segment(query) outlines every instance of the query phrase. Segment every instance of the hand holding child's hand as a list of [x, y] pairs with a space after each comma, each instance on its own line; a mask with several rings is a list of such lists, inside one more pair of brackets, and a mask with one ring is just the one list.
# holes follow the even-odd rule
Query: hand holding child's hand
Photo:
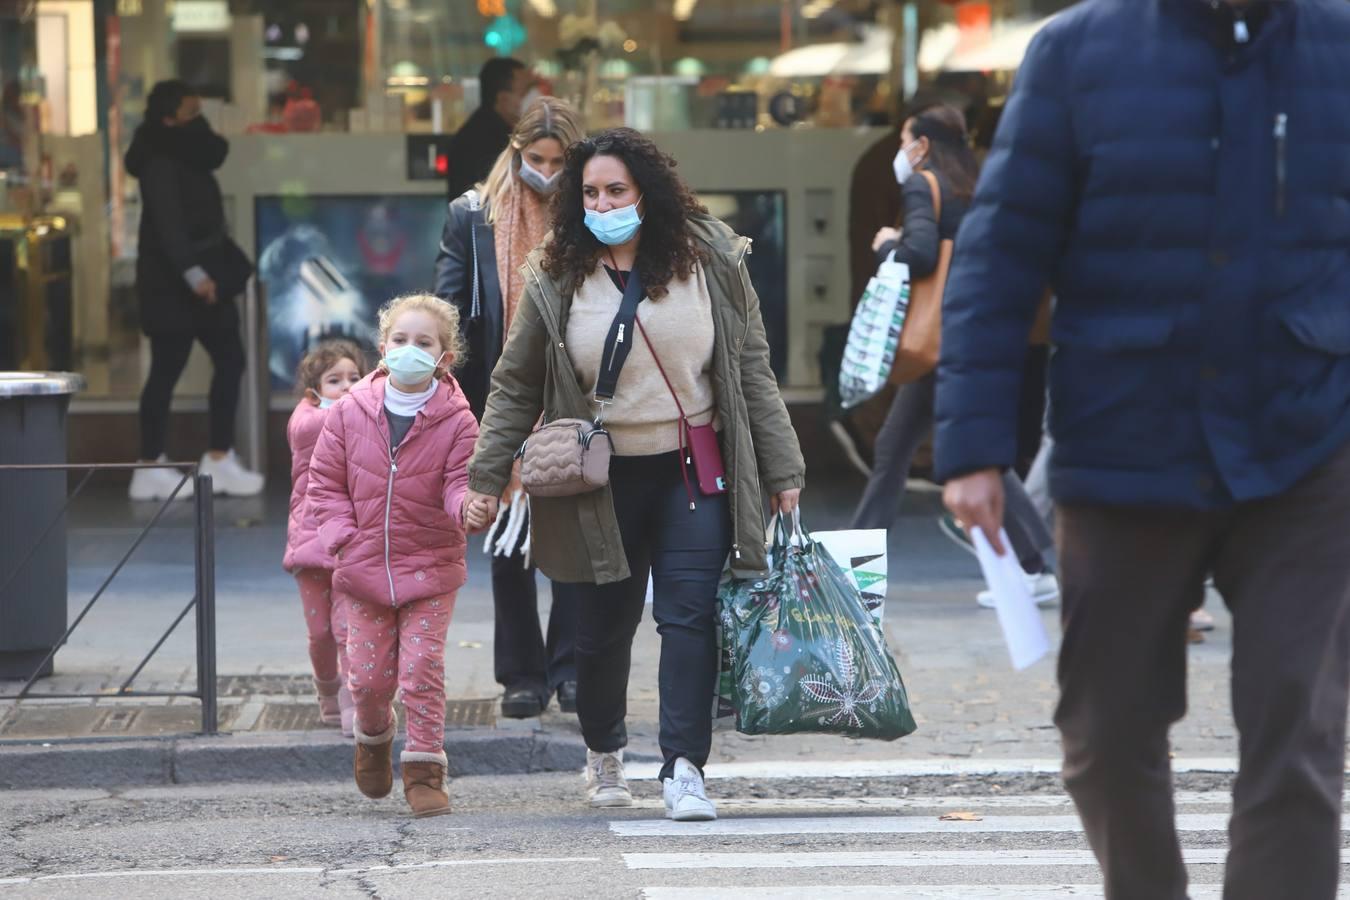
[[463, 505], [462, 516], [465, 527], [471, 533], [483, 532], [497, 517], [498, 498], [470, 491], [466, 497]]

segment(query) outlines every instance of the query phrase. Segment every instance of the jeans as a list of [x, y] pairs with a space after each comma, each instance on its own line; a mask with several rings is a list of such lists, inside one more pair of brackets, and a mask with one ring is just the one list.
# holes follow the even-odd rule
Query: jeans
[[632, 641], [643, 615], [649, 571], [654, 585], [653, 613], [661, 639], [659, 670], [660, 721], [658, 738], [665, 761], [660, 778], [670, 777], [676, 760], [683, 756], [702, 770], [709, 757], [712, 737], [712, 708], [718, 665], [715, 624], [717, 586], [732, 542], [728, 495], [702, 496], [694, 484], [696, 508], [691, 511], [676, 452], [649, 457], [617, 457], [612, 460], [610, 480], [623, 546], [631, 573], [629, 579], [608, 585], [572, 585], [579, 602], [576, 654], [579, 719], [587, 746], [595, 752], [615, 752], [627, 745], [625, 721]]
[[141, 459], [153, 460], [164, 453], [173, 391], [188, 361], [194, 339], [200, 342], [212, 360], [213, 374], [209, 391], [209, 450], [226, 451], [233, 447], [236, 414], [240, 393], [240, 382], [245, 366], [244, 347], [236, 328], [204, 327], [194, 332], [151, 334], [149, 338], [151, 350], [151, 368], [140, 399]]

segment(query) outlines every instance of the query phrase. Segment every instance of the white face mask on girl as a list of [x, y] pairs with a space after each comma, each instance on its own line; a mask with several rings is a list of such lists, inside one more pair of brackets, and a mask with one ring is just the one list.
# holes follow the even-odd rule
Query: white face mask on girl
[[914, 173], [914, 166], [909, 156], [910, 149], [918, 146], [918, 139], [900, 148], [893, 161], [893, 169], [897, 183], [902, 186]]

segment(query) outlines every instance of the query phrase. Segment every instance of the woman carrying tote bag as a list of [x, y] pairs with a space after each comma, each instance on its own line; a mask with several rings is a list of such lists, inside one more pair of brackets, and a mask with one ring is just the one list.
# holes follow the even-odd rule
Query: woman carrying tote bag
[[[542, 242], [551, 226], [550, 202], [555, 195], [566, 149], [585, 135], [579, 114], [567, 102], [552, 97], [538, 100], [526, 110], [486, 180], [450, 203], [436, 264], [436, 295], [458, 306], [469, 356], [457, 376], [475, 415], [481, 419], [492, 372], [500, 356], [523, 288], [521, 271], [526, 255]], [[555, 584], [546, 638], [540, 626], [534, 567], [528, 563], [528, 508], [516, 482], [505, 487], [503, 501], [513, 510], [491, 537], [494, 614], [494, 675], [504, 690], [501, 713], [508, 718], [533, 718], [546, 709], [555, 692], [562, 712], [575, 712], [576, 674], [574, 659], [577, 602], [565, 585]]]
[[[918, 109], [907, 118], [902, 129], [901, 148], [894, 161], [895, 176], [903, 189], [903, 229], [882, 228], [873, 242], [879, 263], [894, 252], [896, 261], [908, 265], [911, 279], [911, 300], [892, 378], [900, 387], [876, 442], [873, 469], [851, 525], [854, 529], [891, 528], [898, 516], [914, 454], [933, 432], [941, 297], [956, 235], [973, 195], [978, 171], [961, 112], [952, 107], [940, 104]], [[1010, 498], [1008, 532], [1038, 602], [1053, 602], [1059, 594], [1047, 557], [1053, 541], [1027, 500], [1028, 515], [1017, 515], [1021, 507]], [[1026, 496], [1014, 473], [1005, 478], [1010, 495]]]
[[[712, 711], [717, 672], [716, 597], [722, 569], [766, 570], [764, 494], [774, 510], [795, 510], [805, 478], [805, 465], [772, 371], [759, 303], [744, 262], [750, 242], [710, 215], [678, 176], [674, 160], [636, 130], [615, 128], [570, 149], [557, 201], [551, 241], [525, 261], [525, 289], [506, 348], [495, 370], [471, 473], [464, 518], [471, 529], [489, 521], [521, 444], [528, 469], [536, 420], [602, 420], [614, 445], [606, 479], [592, 489], [563, 496], [533, 496], [533, 551], [541, 569], [556, 581], [572, 582], [580, 597], [577, 645], [578, 713], [587, 748], [587, 800], [594, 808], [633, 805], [622, 767], [632, 639], [643, 616], [649, 571], [654, 581], [653, 613], [661, 638], [659, 675], [661, 772], [668, 815], [679, 822], [716, 818], [701, 777], [711, 749]], [[618, 373], [609, 402], [596, 403], [595, 395], [614, 368]]]

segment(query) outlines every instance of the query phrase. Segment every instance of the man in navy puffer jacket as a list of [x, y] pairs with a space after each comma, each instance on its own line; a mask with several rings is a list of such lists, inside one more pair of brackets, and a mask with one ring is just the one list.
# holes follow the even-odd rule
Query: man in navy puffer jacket
[[1055, 18], [1034, 41], [1019, 74], [958, 244], [947, 290], [937, 406], [937, 463], [954, 514], [995, 534], [1003, 513], [999, 471], [1014, 462], [1020, 374], [1037, 305], [1047, 283], [1056, 290], [1051, 371], [1052, 491], [1057, 501], [1064, 611], [1057, 723], [1064, 737], [1066, 778], [1113, 898], [1184, 899], [1186, 880], [1173, 823], [1167, 729], [1185, 713], [1186, 624], [1211, 571], [1234, 617], [1233, 705], [1240, 734], [1241, 772], [1236, 782], [1225, 898], [1333, 898], [1338, 876], [1350, 641], [1350, 4], [1342, 0], [1089, 0]]

